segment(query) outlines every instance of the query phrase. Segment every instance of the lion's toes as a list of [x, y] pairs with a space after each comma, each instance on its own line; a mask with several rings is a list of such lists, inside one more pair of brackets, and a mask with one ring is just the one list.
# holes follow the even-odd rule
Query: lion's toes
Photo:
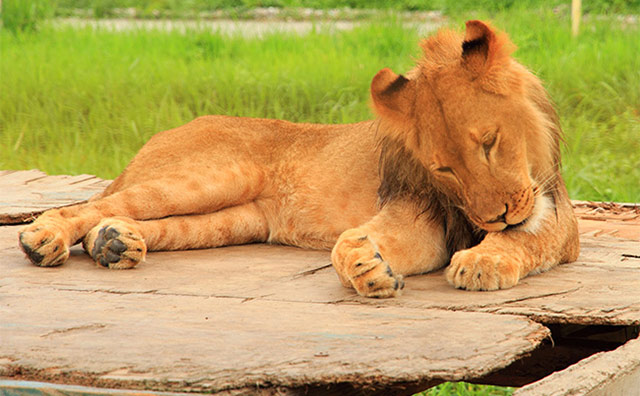
[[332, 262], [343, 284], [353, 287], [360, 295], [367, 297], [376, 297], [380, 298], [393, 297], [399, 295], [404, 286], [403, 276], [395, 274], [389, 265], [375, 248], [375, 244], [371, 242], [367, 236], [354, 235], [340, 238], [332, 253]]
[[131, 225], [126, 222], [117, 220], [107, 221], [103, 220], [100, 224], [92, 229], [87, 235], [84, 240], [83, 245], [85, 249], [98, 265], [112, 269], [125, 269], [132, 268], [140, 262], [144, 260], [146, 253], [146, 246], [139, 232]]
[[350, 279], [353, 286], [360, 295], [368, 297], [373, 297], [384, 298], [397, 296], [404, 287], [404, 281], [401, 275], [395, 275], [390, 267], [381, 257], [379, 253], [376, 253], [373, 258], [356, 262], [351, 269], [350, 274]]
[[520, 278], [520, 271], [521, 265], [517, 259], [506, 254], [477, 252], [472, 249], [456, 252], [451, 259], [451, 263], [446, 271], [446, 278], [449, 283], [457, 288], [469, 290], [493, 290], [509, 288], [515, 286], [518, 282]]
[[69, 258], [69, 248], [62, 235], [54, 229], [50, 229], [43, 225], [32, 224], [22, 229], [19, 234], [19, 243], [20, 247], [32, 263], [36, 265], [46, 267], [62, 265]]

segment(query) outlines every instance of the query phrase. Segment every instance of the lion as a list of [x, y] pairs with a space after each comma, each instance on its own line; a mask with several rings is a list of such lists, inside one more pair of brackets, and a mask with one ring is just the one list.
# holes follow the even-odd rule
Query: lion
[[579, 252], [577, 224], [561, 174], [560, 143], [562, 134], [557, 115], [539, 79], [510, 56], [515, 48], [506, 35], [484, 21], [469, 20], [463, 33], [444, 29], [420, 42], [424, 55], [404, 77], [384, 68], [372, 79], [371, 96], [376, 119], [347, 125], [321, 125], [262, 119], [209, 116], [200, 117], [183, 126], [156, 134], [146, 143], [121, 174], [105, 190], [84, 203], [48, 211], [19, 231], [19, 243], [29, 260], [39, 266], [58, 266], [69, 258], [69, 247], [79, 242], [98, 265], [114, 269], [132, 268], [145, 259], [146, 251], [196, 249], [257, 242], [284, 244], [315, 249], [332, 249], [331, 260], [341, 282], [366, 297], [394, 297], [402, 292], [405, 276], [425, 273], [448, 265], [444, 277], [453, 287], [469, 290], [493, 290], [513, 287], [524, 277], [576, 259]]

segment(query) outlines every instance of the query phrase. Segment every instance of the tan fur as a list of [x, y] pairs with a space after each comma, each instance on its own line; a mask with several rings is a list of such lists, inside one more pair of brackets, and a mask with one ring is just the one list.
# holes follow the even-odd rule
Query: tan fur
[[427, 272], [451, 263], [445, 275], [452, 286], [472, 290], [490, 290], [514, 286], [522, 277], [577, 258], [578, 248], [577, 226], [560, 173], [559, 141], [561, 133], [555, 113], [539, 80], [509, 56], [514, 48], [506, 36], [480, 21], [469, 21], [465, 35], [444, 30], [421, 42], [425, 57], [404, 78], [385, 68], [374, 77], [371, 89], [373, 107], [379, 117], [373, 121], [344, 125], [295, 124], [283, 121], [213, 116], [202, 117], [184, 126], [154, 135], [116, 180], [104, 192], [84, 204], [48, 211], [20, 232], [20, 245], [32, 262], [42, 266], [60, 265], [69, 257], [69, 246], [83, 240], [85, 248], [98, 264], [111, 268], [130, 268], [144, 259], [147, 250], [182, 250], [261, 241], [332, 250], [332, 261], [342, 283], [369, 297], [397, 296], [404, 284], [403, 276]]

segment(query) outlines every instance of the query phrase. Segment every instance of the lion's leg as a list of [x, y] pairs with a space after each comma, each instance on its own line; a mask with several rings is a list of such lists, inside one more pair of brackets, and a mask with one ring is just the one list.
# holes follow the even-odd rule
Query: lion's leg
[[442, 225], [420, 214], [421, 210], [409, 201], [397, 201], [387, 205], [369, 222], [359, 227], [345, 231], [338, 240], [332, 251], [332, 262], [344, 286], [355, 288], [360, 295], [371, 297], [391, 297], [397, 295], [404, 286], [403, 276], [428, 272], [444, 266], [448, 258]]
[[138, 221], [123, 217], [105, 218], [86, 235], [83, 245], [88, 254], [100, 265], [116, 269], [131, 268], [144, 259], [146, 251], [199, 249], [254, 242], [262, 242], [267, 240], [269, 232], [267, 221], [254, 202], [228, 208], [213, 213], [197, 215], [173, 216], [157, 220]]
[[536, 224], [525, 225], [513, 230], [489, 233], [481, 243], [473, 248], [460, 251], [453, 255], [451, 263], [446, 272], [446, 277], [449, 283], [458, 288], [470, 290], [492, 290], [508, 288], [517, 284], [519, 280], [530, 274], [546, 271], [559, 263], [573, 261], [577, 258], [579, 251], [577, 224], [570, 204], [568, 198], [558, 201], [557, 213], [552, 206], [548, 206]]
[[47, 211], [33, 223], [23, 228], [19, 233], [20, 246], [34, 264], [41, 266], [53, 266], [62, 264], [69, 257], [69, 247], [82, 239], [103, 217], [124, 216], [139, 220], [162, 218], [167, 216], [200, 213], [210, 213], [225, 207], [237, 205], [252, 201], [262, 189], [261, 181], [248, 178], [228, 180], [222, 174], [219, 178], [211, 177], [210, 184], [202, 185], [201, 181], [187, 177], [181, 180], [159, 180], [137, 184], [102, 198], [78, 205]]

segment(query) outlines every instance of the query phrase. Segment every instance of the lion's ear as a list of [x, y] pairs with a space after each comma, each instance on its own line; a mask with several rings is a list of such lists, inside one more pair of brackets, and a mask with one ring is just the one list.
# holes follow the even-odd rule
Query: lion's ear
[[470, 72], [472, 79], [477, 81], [486, 90], [499, 94], [505, 94], [518, 91], [521, 87], [521, 82], [517, 73], [508, 72], [511, 60], [510, 55], [516, 48], [505, 34], [497, 31], [488, 24], [481, 21], [473, 20], [466, 22], [466, 31], [464, 40], [462, 44], [462, 66]]
[[413, 105], [415, 97], [415, 93], [414, 82], [401, 75], [396, 74], [387, 67], [378, 72], [372, 81], [371, 88], [371, 95], [375, 111], [381, 116], [389, 118], [397, 122], [404, 123], [409, 122], [413, 111]]
[[466, 21], [466, 29], [465, 36], [462, 46], [462, 62], [465, 68], [471, 72], [476, 77], [480, 77], [493, 71], [503, 65], [508, 61], [511, 53], [515, 48], [506, 35], [498, 32], [487, 23], [476, 20]]

